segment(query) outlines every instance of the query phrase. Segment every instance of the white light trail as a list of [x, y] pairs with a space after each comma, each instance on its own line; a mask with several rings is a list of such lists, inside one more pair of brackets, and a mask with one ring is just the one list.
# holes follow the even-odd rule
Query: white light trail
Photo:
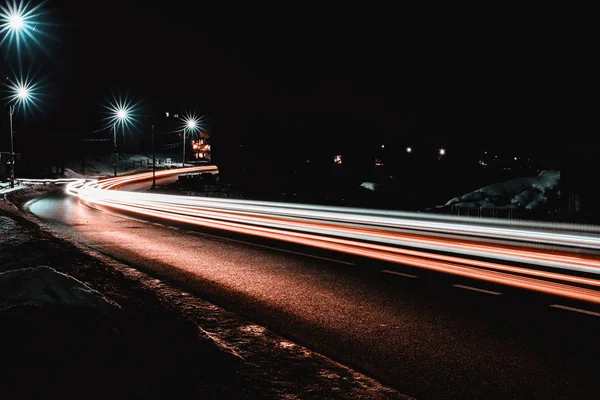
[[[573, 255], [573, 248], [600, 249], [600, 229], [587, 227], [585, 234], [577, 233], [578, 226], [573, 224], [540, 224], [532, 222], [504, 222], [436, 215], [271, 202], [168, 195], [113, 190], [130, 183], [151, 179], [151, 172], [112, 178], [99, 181], [79, 181], [68, 183], [67, 192], [78, 197], [84, 202], [182, 223], [279, 240], [424, 268], [582, 300], [600, 303], [600, 292], [591, 288], [600, 288], [600, 259]], [[157, 177], [168, 176], [182, 173], [216, 172], [214, 165], [161, 171], [156, 172]], [[559, 252], [532, 250], [522, 246], [523, 242], [550, 245], [563, 250]], [[489, 239], [501, 239], [503, 243], [490, 243]]]

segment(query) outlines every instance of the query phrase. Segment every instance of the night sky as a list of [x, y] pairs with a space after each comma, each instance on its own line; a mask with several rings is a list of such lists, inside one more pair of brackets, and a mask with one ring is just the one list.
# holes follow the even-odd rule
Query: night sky
[[[231, 126], [221, 131], [237, 143], [260, 135], [265, 143], [281, 143], [298, 137], [335, 144], [364, 142], [366, 146], [416, 146], [423, 143], [459, 154], [486, 149], [547, 152], [561, 146], [553, 138], [560, 125], [555, 105], [557, 85], [550, 79], [555, 72], [548, 63], [548, 43], [525, 23], [514, 22], [509, 25], [487, 19], [464, 21], [447, 17], [443, 12], [420, 13], [394, 8], [342, 8], [305, 6], [257, 7], [218, 7], [207, 2], [64, 1], [50, 0], [43, 7], [48, 12], [38, 18], [51, 24], [43, 27], [50, 36], [41, 40], [46, 53], [34, 44], [23, 58], [24, 68], [44, 78], [45, 102], [27, 124], [27, 130], [92, 131], [100, 127], [100, 104], [113, 93], [129, 93], [139, 100], [142, 112], [149, 117], [168, 110], [194, 109], [207, 115], [216, 126]], [[3, 72], [13, 68], [3, 57]]]

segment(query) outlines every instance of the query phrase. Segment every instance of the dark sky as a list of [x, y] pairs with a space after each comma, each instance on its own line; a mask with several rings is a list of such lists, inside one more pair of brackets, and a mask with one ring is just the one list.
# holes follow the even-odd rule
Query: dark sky
[[217, 6], [207, 2], [179, 1], [47, 1], [40, 19], [54, 24], [43, 27], [53, 38], [42, 39], [48, 55], [33, 47], [34, 59], [24, 58], [24, 64], [43, 77], [47, 94], [43, 112], [35, 120], [55, 130], [92, 130], [98, 127], [98, 104], [112, 93], [130, 93], [140, 100], [147, 115], [167, 109], [193, 108], [208, 115], [220, 124], [244, 120], [275, 130], [283, 127], [324, 138], [378, 141], [400, 145], [425, 142], [462, 151], [469, 148], [547, 148], [557, 128], [555, 71], [546, 36], [526, 23], [493, 21], [486, 14], [479, 20], [459, 20], [432, 10], [424, 13], [390, 7], [329, 7], [285, 4], [279, 7]]

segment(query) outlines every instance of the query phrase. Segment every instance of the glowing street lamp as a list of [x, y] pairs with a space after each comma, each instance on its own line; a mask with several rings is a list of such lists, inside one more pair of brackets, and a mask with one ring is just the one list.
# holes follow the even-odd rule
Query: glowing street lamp
[[119, 106], [116, 110], [114, 116], [113, 128], [114, 140], [114, 158], [113, 160], [114, 176], [117, 176], [117, 162], [118, 158], [117, 143], [117, 125], [119, 124], [123, 127], [129, 120], [129, 109], [122, 106]]
[[439, 156], [440, 160], [446, 153], [446, 150], [444, 148], [440, 148], [438, 154], [439, 152]]
[[0, 41], [0, 46], [7, 40], [9, 45], [14, 41], [19, 52], [21, 41], [25, 42], [26, 40], [30, 39], [39, 45], [40, 43], [36, 38], [39, 34], [46, 35], [37, 29], [37, 25], [44, 25], [46, 24], [36, 22], [39, 16], [44, 13], [41, 9], [43, 2], [34, 7], [30, 7], [30, 2], [21, 0], [13, 0], [12, 4], [7, 1], [5, 5], [0, 5], [0, 33], [3, 37]]
[[28, 80], [22, 80], [22, 79], [8, 85], [11, 93], [8, 97], [9, 101], [9, 118], [11, 163], [10, 172], [10, 187], [13, 188], [14, 186], [15, 161], [14, 142], [13, 115], [15, 111], [15, 106], [19, 106], [25, 109], [36, 100], [36, 95], [35, 91], [37, 85]]
[[127, 114], [128, 116], [127, 110], [121, 108], [117, 110], [117, 112], [116, 116], [119, 121], [123, 121], [127, 119]]
[[183, 147], [182, 162], [182, 166], [185, 166], [185, 158], [186, 138], [186, 133], [188, 130], [192, 132], [195, 132], [199, 130], [199, 124], [200, 120], [197, 117], [193, 116], [186, 116], [188, 117], [184, 117], [183, 136]]
[[25, 24], [23, 16], [20, 14], [13, 14], [9, 16], [9, 18], [8, 25], [11, 30], [15, 31], [19, 31], [23, 28]]
[[103, 119], [106, 120], [108, 127], [112, 127], [113, 133], [113, 144], [114, 148], [113, 161], [114, 176], [117, 176], [117, 164], [118, 160], [117, 143], [117, 127], [121, 127], [124, 133], [125, 128], [136, 122], [136, 107], [132, 100], [127, 98], [123, 100], [120, 96], [119, 98], [113, 96], [113, 100], [107, 105], [103, 105], [107, 112], [107, 117]]

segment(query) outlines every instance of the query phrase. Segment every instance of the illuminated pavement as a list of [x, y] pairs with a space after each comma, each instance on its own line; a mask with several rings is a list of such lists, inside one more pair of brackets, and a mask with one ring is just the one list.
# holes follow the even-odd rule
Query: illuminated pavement
[[[79, 204], [76, 197], [57, 193], [29, 204], [29, 209], [52, 227], [87, 245], [177, 283], [211, 301], [375, 377], [416, 398], [491, 398], [590, 397], [600, 389], [597, 366], [600, 313], [595, 253], [598, 246], [597, 232], [591, 228], [583, 235], [566, 226], [477, 225], [469, 221], [452, 221], [407, 214], [357, 212], [242, 201], [169, 197], [101, 190], [91, 184], [79, 194], [88, 205]], [[108, 180], [102, 185], [115, 188], [125, 182]], [[142, 190], [146, 182], [122, 188]], [[502, 241], [498, 241], [498, 229], [503, 229]], [[114, 209], [129, 211], [126, 216]]]

